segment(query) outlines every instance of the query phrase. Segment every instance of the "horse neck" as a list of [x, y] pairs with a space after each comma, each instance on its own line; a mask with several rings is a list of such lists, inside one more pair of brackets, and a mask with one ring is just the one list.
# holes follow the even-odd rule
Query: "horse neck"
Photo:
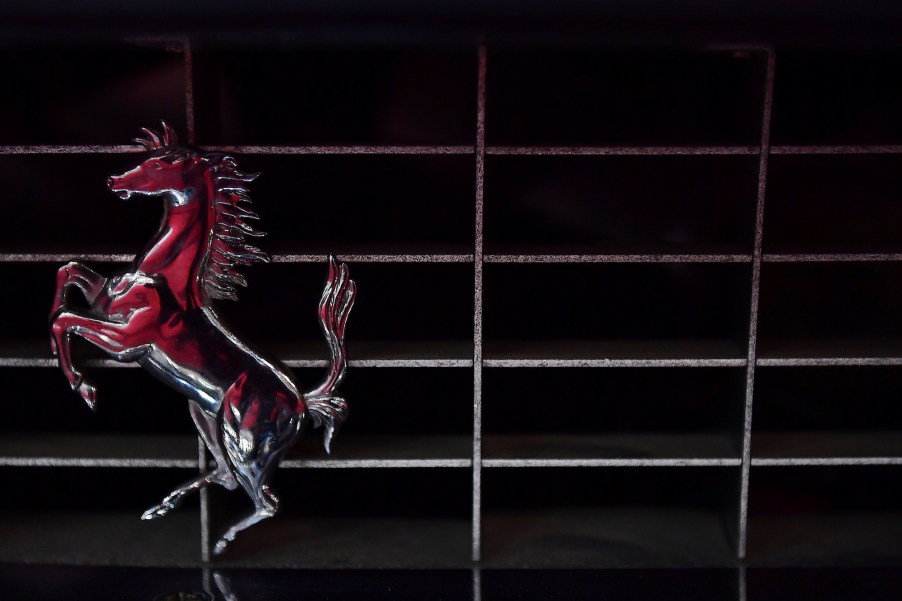
[[205, 255], [210, 232], [209, 198], [204, 186], [196, 189], [184, 204], [178, 206], [166, 199], [163, 219], [159, 231], [145, 252], [137, 260], [136, 271], [162, 277], [184, 310], [202, 305], [200, 274]]

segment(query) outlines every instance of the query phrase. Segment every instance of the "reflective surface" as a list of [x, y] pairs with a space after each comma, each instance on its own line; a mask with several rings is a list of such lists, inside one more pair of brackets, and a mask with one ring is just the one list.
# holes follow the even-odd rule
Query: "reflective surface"
[[791, 601], [814, 599], [821, 601], [895, 600], [902, 596], [902, 569], [895, 567], [782, 568], [574, 570], [277, 570], [243, 569], [239, 570], [175, 569], [72, 566], [12, 566], [0, 564], [0, 582], [4, 600], [77, 601], [158, 601], [208, 599], [219, 601], [374, 600], [454, 600], [493, 601], [505, 599], [648, 601], [672, 600], [679, 601]]
[[[325, 429], [324, 444], [328, 452], [333, 432], [347, 418], [347, 404], [334, 394], [347, 368], [343, 331], [357, 291], [345, 265], [330, 259], [329, 273], [317, 314], [331, 354], [331, 368], [322, 384], [304, 394], [288, 369], [249, 348], [222, 324], [211, 306], [211, 299], [237, 300], [237, 288], [248, 284], [237, 268], [270, 260], [264, 252], [248, 243], [248, 238], [263, 236], [251, 224], [259, 218], [251, 209], [247, 186], [257, 175], [240, 172], [233, 157], [219, 153], [206, 153], [180, 146], [174, 131], [165, 122], [163, 134], [145, 129], [146, 138], [137, 139], [151, 155], [134, 169], [108, 179], [109, 189], [123, 199], [154, 196], [164, 199], [164, 217], [156, 236], [128, 268], [108, 278], [73, 260], [58, 270], [56, 292], [50, 314], [51, 347], [68, 382], [93, 410], [97, 404], [97, 389], [71, 361], [71, 337], [80, 336], [119, 361], [136, 363], [189, 398], [191, 416], [218, 467], [179, 487], [142, 515], [143, 520], [160, 518], [179, 505], [185, 495], [214, 482], [232, 491], [240, 486], [251, 499], [256, 510], [227, 530], [213, 550], [221, 554], [239, 531], [275, 514], [279, 503], [268, 483], [273, 469], [298, 436], [306, 418]], [[89, 305], [88, 311], [69, 305], [67, 295], [72, 286], [82, 292]]]

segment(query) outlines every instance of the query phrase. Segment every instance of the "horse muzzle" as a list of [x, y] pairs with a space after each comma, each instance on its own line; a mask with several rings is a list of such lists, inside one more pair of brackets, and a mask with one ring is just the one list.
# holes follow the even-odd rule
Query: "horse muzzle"
[[112, 176], [107, 179], [107, 185], [109, 189], [117, 195], [120, 199], [124, 200], [128, 200], [132, 194], [131, 190], [119, 188], [117, 180], [120, 179], [115, 176]]

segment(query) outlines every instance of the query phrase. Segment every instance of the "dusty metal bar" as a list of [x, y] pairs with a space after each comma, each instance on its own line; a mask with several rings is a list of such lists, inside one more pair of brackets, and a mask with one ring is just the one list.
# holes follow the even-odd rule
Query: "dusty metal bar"
[[781, 263], [790, 262], [871, 262], [896, 261], [902, 261], [902, 253], [832, 253], [810, 254], [788, 254], [764, 254], [762, 260], [766, 262]]
[[[475, 154], [474, 146], [462, 145], [413, 146], [394, 145], [205, 145], [204, 150], [245, 154], [297, 155], [460, 155]], [[610, 146], [586, 147], [539, 147], [490, 146], [485, 149], [487, 155], [564, 156], [642, 156], [755, 155], [760, 153], [758, 146], [701, 146], [622, 147]], [[0, 154], [26, 155], [31, 154], [99, 154], [142, 153], [145, 149], [136, 145], [0, 145]], [[902, 145], [814, 146], [770, 146], [770, 154], [794, 155], [902, 154]], [[194, 121], [188, 121], [189, 128], [194, 127]]]
[[784, 145], [780, 146], [770, 146], [770, 154], [789, 155], [787, 154], [804, 155], [812, 155], [833, 154], [837, 155], [860, 154], [902, 154], [902, 145], [835, 145], [831, 146], [823, 145], [812, 145], [808, 146], [790, 145]]
[[213, 571], [207, 564], [201, 568], [201, 579], [203, 590], [209, 595], [211, 599], [215, 599], [218, 589], [214, 590], [214, 582]]
[[737, 580], [738, 590], [737, 592], [738, 596], [738, 601], [747, 601], [746, 566], [741, 564], [738, 568], [738, 576]]
[[752, 255], [740, 254], [559, 254], [541, 254], [531, 255], [509, 254], [493, 254], [485, 256], [484, 260], [488, 263], [749, 263], [752, 259]]
[[471, 557], [473, 561], [479, 561], [481, 557], [481, 490], [482, 446], [482, 379], [483, 357], [483, 324], [484, 212], [484, 183], [486, 147], [485, 139], [486, 83], [487, 55], [485, 46], [479, 46], [478, 54], [475, 166], [475, 226], [474, 257], [474, 326], [473, 379], [474, 387], [473, 410], [472, 505], [472, 540]]
[[[460, 263], [473, 262], [473, 254], [424, 254], [338, 254], [334, 256], [340, 261], [359, 263]], [[88, 261], [107, 262], [131, 262], [135, 255], [124, 253], [80, 253], [74, 251], [69, 253], [0, 253], [0, 263], [53, 263], [71, 260], [73, 256]], [[277, 254], [272, 256], [272, 261], [276, 263], [319, 263], [328, 260], [328, 254]]]
[[0, 360], [0, 367], [50, 367], [54, 368], [58, 367], [57, 359], [49, 357], [45, 358], [8, 357], [2, 357]]
[[[430, 368], [455, 368], [472, 367], [473, 361], [469, 359], [365, 359], [353, 360], [348, 361], [350, 367], [369, 368], [390, 368], [394, 367], [403, 368], [419, 367]], [[285, 363], [291, 367], [328, 367], [328, 361], [316, 362], [314, 366], [311, 361], [288, 361]]]
[[134, 258], [134, 254], [112, 253], [80, 253], [74, 251], [70, 253], [0, 253], [0, 263], [50, 263], [65, 262], [71, 260], [74, 256], [86, 261], [107, 262], [131, 262]]
[[756, 358], [756, 366], [777, 367], [830, 366], [887, 366], [902, 365], [902, 357], [808, 357], [782, 358]]
[[194, 91], [194, 78], [193, 55], [190, 40], [186, 38], [183, 43], [184, 76], [186, 125], [188, 142], [191, 144], [196, 144], [196, 137]]
[[146, 152], [143, 147], [136, 145], [11, 145], [0, 146], [0, 155], [33, 155], [56, 154], [108, 154], [139, 153]]
[[[396, 368], [400, 367], [451, 368], [460, 368], [471, 367], [474, 363], [469, 359], [422, 359], [410, 358], [408, 359], [367, 359], [349, 360], [349, 367], [366, 368]], [[56, 358], [49, 357], [0, 357], [0, 367], [30, 367], [53, 368], [58, 367]], [[282, 361], [286, 365], [293, 368], [322, 368], [330, 366], [328, 360], [314, 359], [290, 359]], [[138, 368], [136, 363], [122, 363], [109, 359], [90, 359], [84, 362], [87, 367], [120, 368]]]
[[[580, 146], [558, 147], [539, 146], [535, 147], [503, 146], [489, 146], [486, 154], [495, 155], [571, 156], [588, 155], [644, 156], [703, 155], [756, 155], [760, 153], [760, 147], [750, 146], [656, 146]], [[821, 155], [878, 154], [902, 154], [902, 145], [783, 145], [769, 147], [769, 154]]]
[[[656, 359], [501, 359], [483, 359], [482, 366], [488, 368], [572, 368], [577, 367], [598, 368], [693, 367], [745, 367], [748, 361], [743, 358], [712, 359], [708, 358]], [[793, 358], [756, 358], [756, 366], [767, 367], [842, 366], [893, 366], [902, 365], [902, 357], [797, 357]], [[361, 359], [349, 361], [349, 366], [360, 368], [465, 368], [474, 366], [472, 360], [468, 359]], [[50, 357], [0, 357], [0, 367], [57, 368], [57, 360]], [[283, 360], [287, 366], [294, 368], [328, 368], [328, 361], [316, 359]], [[120, 368], [137, 368], [134, 363], [122, 363], [109, 359], [94, 359], [84, 362], [87, 367]]]
[[[484, 262], [491, 263], [746, 263], [751, 262], [751, 255], [733, 254], [636, 254], [632, 255], [612, 254], [552, 255], [484, 255]], [[341, 261], [360, 263], [462, 263], [474, 261], [474, 256], [470, 254], [336, 254], [336, 258]], [[0, 263], [38, 263], [68, 261], [75, 255], [84, 260], [102, 262], [131, 262], [135, 255], [124, 253], [79, 253], [74, 251], [67, 253], [0, 253]], [[276, 254], [272, 256], [273, 263], [319, 263], [328, 259], [328, 254]], [[889, 258], [856, 259], [852, 258], [835, 260], [902, 260], [902, 255], [885, 255]]]
[[[336, 254], [337, 261], [360, 263], [464, 263], [471, 262], [475, 259], [472, 254]], [[272, 257], [274, 263], [318, 263], [328, 260], [328, 254], [279, 254]]]
[[[92, 468], [180, 468], [187, 469], [198, 468], [199, 464], [206, 470], [208, 462], [200, 463], [199, 459], [126, 458], [90, 458], [49, 456], [45, 457], [30, 457], [0, 456], [0, 467], [69, 467]], [[436, 459], [361, 459], [285, 460], [280, 463], [281, 467], [292, 468], [419, 468], [442, 467], [466, 468], [471, 466], [471, 460], [466, 458]], [[202, 507], [201, 512], [209, 512]]]
[[748, 496], [751, 450], [751, 434], [757, 340], [764, 215], [773, 97], [775, 58], [773, 50], [768, 48], [765, 81], [764, 103], [762, 112], [761, 141], [758, 174], [755, 231], [752, 267], [751, 290], [746, 380], [744, 420], [738, 526], [737, 554], [740, 559], [746, 556], [748, 520]]
[[[185, 38], [182, 45], [184, 72], [185, 102], [185, 109], [187, 136], [189, 144], [196, 144], [196, 138], [194, 92], [194, 76], [192, 47], [189, 38]], [[205, 488], [201, 488], [199, 492], [200, 518], [200, 552], [202, 561], [207, 562], [211, 560], [210, 547], [210, 502], [209, 491]], [[197, 440], [198, 449], [197, 468], [202, 473], [207, 469], [208, 459], [206, 446], [199, 434]]]
[[858, 465], [902, 465], [902, 457], [796, 457], [792, 458], [752, 458], [751, 462], [752, 466], [827, 466]]
[[[210, 498], [208, 489], [204, 487], [199, 490], [200, 522], [200, 545], [201, 559], [205, 562], [210, 561], [210, 545], [211, 537], [210, 514]], [[207, 469], [208, 457], [206, 446], [200, 436], [198, 436], [198, 457], [197, 462], [198, 470], [202, 473]]]
[[11, 467], [70, 467], [95, 468], [197, 468], [199, 462], [195, 459], [132, 458], [88, 458], [49, 456], [45, 457], [30, 457], [0, 456], [0, 466]]
[[473, 462], [468, 458], [452, 458], [440, 459], [349, 459], [343, 460], [339, 459], [307, 460], [283, 460], [279, 465], [283, 468], [310, 468], [333, 469], [376, 468], [469, 468]]
[[294, 155], [465, 155], [474, 153], [474, 146], [422, 146], [352, 145], [339, 146], [325, 145], [213, 145], [204, 147], [205, 150], [223, 152], [247, 154]]
[[679, 359], [484, 359], [483, 366], [493, 368], [538, 368], [542, 367], [557, 368], [589, 367], [600, 368], [608, 368], [631, 367], [637, 368], [652, 367], [741, 367], [746, 366], [748, 360], [741, 358], [705, 359], [707, 358], [683, 358]]
[[[240, 154], [298, 155], [467, 155], [475, 153], [473, 146], [386, 146], [374, 145], [370, 146], [358, 145], [337, 146], [317, 145], [290, 146], [285, 145], [203, 145], [204, 150], [215, 152], [226, 152]], [[0, 145], [0, 155], [61, 154], [100, 154], [143, 153], [146, 149], [137, 145]], [[188, 137], [190, 142], [194, 137], [194, 110], [188, 112]], [[191, 89], [187, 90], [189, 97], [193, 102], [193, 84]]]
[[485, 200], [485, 99], [486, 53], [485, 46], [479, 46], [476, 92], [476, 200], [473, 263], [474, 278], [473, 283], [473, 438], [473, 524], [471, 556], [473, 561], [479, 561], [482, 554], [481, 546], [482, 542], [482, 316], [483, 252], [483, 204]]
[[752, 146], [605, 146], [574, 146], [562, 147], [540, 146], [532, 147], [510, 146], [491, 146], [486, 148], [486, 153], [490, 155], [562, 156], [663, 156], [686, 155], [754, 155], [759, 153], [759, 148]]
[[740, 466], [742, 462], [741, 457], [733, 458], [597, 458], [551, 459], [534, 458], [524, 459], [482, 459], [482, 465], [487, 468], [559, 467], [699, 467], [722, 466]]

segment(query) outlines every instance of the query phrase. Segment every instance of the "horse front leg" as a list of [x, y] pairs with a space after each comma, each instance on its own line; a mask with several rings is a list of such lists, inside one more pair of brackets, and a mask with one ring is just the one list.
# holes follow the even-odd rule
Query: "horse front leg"
[[123, 322], [106, 321], [87, 316], [75, 311], [63, 309], [54, 316], [51, 321], [52, 336], [58, 352], [58, 362], [72, 389], [77, 391], [91, 409], [95, 409], [96, 401], [96, 389], [71, 362], [71, 335], [76, 334], [105, 351], [119, 361], [133, 361], [145, 348], [135, 340], [133, 318]]
[[[69, 287], [74, 286], [81, 290], [89, 304], [93, 304], [107, 282], [107, 278], [78, 262], [72, 261], [61, 267], [57, 273], [55, 294], [50, 313], [51, 320], [67, 303], [67, 294]], [[55, 339], [51, 338], [51, 351], [53, 355], [57, 355], [57, 345]]]

